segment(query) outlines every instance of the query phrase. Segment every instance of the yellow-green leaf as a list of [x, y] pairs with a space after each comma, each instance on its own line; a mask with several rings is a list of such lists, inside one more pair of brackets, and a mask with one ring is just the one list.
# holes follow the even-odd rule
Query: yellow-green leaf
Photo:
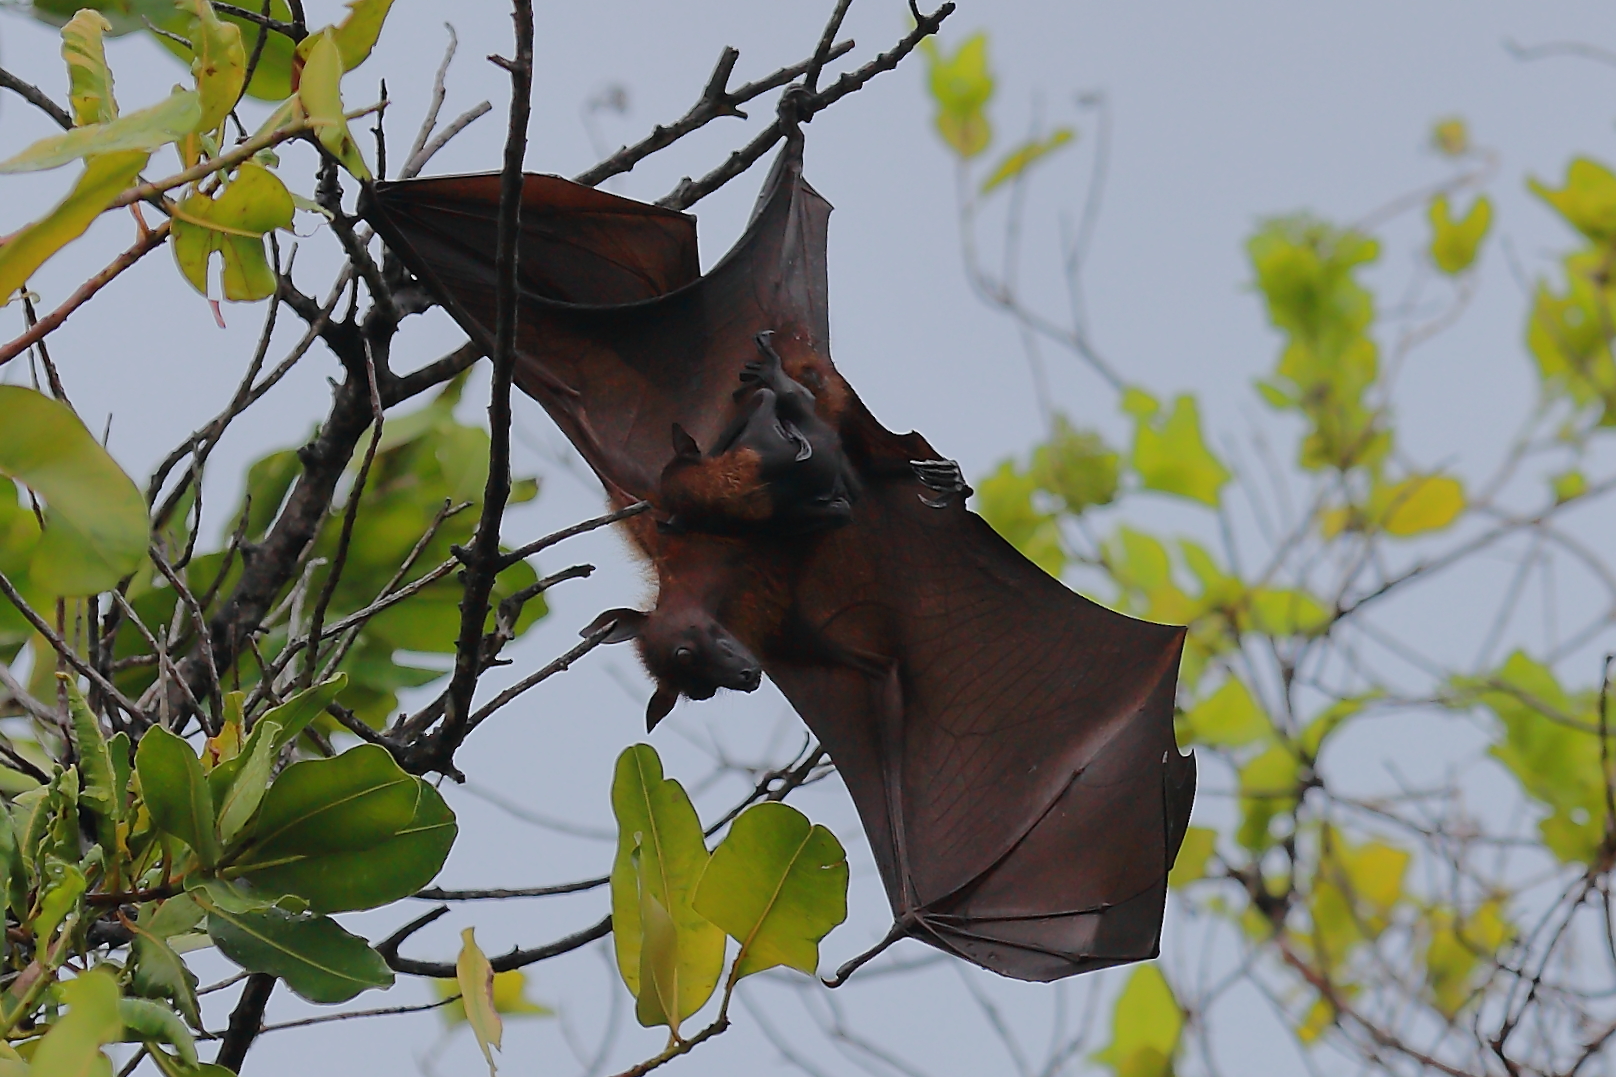
[[371, 174], [348, 127], [343, 111], [340, 93], [340, 81], [344, 70], [342, 57], [333, 32], [328, 30], [318, 35], [309, 49], [299, 84], [299, 96], [311, 126], [322, 146], [358, 179], [369, 180]]
[[1012, 461], [1005, 460], [993, 474], [978, 482], [975, 509], [990, 526], [1026, 557], [1051, 575], [1059, 578], [1064, 568], [1066, 556], [1055, 516], [1038, 509], [1032, 500], [1038, 487], [1036, 478], [1029, 472], [1018, 471]]
[[818, 967], [818, 942], [846, 918], [848, 868], [845, 851], [829, 829], [811, 823], [801, 812], [781, 802], [755, 804], [736, 819], [724, 841], [714, 851], [692, 901], [696, 910], [740, 943], [733, 976], [738, 979], [782, 964], [813, 976]]
[[1573, 469], [1553, 477], [1551, 484], [1557, 503], [1572, 500], [1583, 495], [1587, 489], [1587, 478], [1580, 470]]
[[[492, 981], [492, 998], [495, 1011], [503, 1017], [550, 1017], [555, 1011], [526, 997], [526, 975], [520, 968], [494, 973]], [[462, 1002], [458, 997], [439, 1011], [450, 1026], [466, 1022], [467, 1016]], [[460, 988], [456, 980], [435, 980], [433, 985], [440, 998], [460, 995]]]
[[1008, 153], [981, 184], [980, 193], [985, 195], [1005, 183], [1016, 178], [1045, 157], [1075, 140], [1077, 134], [1070, 128], [1063, 127], [1057, 129], [1044, 139], [1029, 139]]
[[243, 164], [225, 191], [215, 200], [199, 194], [188, 197], [177, 207], [173, 228], [173, 247], [177, 264], [188, 281], [201, 293], [207, 294], [207, 273], [212, 254], [217, 250], [222, 260], [221, 286], [226, 300], [255, 301], [273, 294], [276, 287], [275, 273], [268, 261], [262, 236], [271, 230], [290, 227], [295, 209], [290, 193], [274, 173], [251, 161]]
[[142, 564], [150, 538], [146, 504], [135, 486], [68, 407], [28, 388], [0, 385], [0, 474], [21, 481], [46, 502], [46, 526], [32, 553], [28, 574], [31, 583], [59, 595], [88, 595], [110, 588]]
[[1616, 238], [1616, 175], [1604, 166], [1587, 158], [1578, 157], [1568, 167], [1565, 186], [1557, 190], [1549, 188], [1535, 179], [1527, 181], [1531, 190], [1558, 211], [1567, 222], [1588, 238], [1602, 244]]
[[1184, 838], [1168, 878], [1169, 888], [1180, 888], [1206, 877], [1208, 865], [1216, 850], [1217, 831], [1210, 828], [1191, 826], [1186, 829]]
[[125, 1026], [119, 1012], [119, 991], [115, 977], [103, 967], [78, 976], [62, 986], [62, 994], [69, 1011], [51, 1026], [33, 1053], [30, 1072], [33, 1077], [86, 1077], [109, 1070], [100, 1047], [120, 1039]]
[[1154, 403], [1147, 394], [1135, 389], [1124, 401], [1124, 409], [1135, 415], [1137, 422], [1132, 463], [1145, 488], [1178, 495], [1212, 506], [1219, 504], [1221, 487], [1230, 479], [1230, 473], [1205, 445], [1201, 432], [1198, 408], [1194, 399], [1186, 394], [1175, 398], [1172, 410], [1164, 421], [1155, 422], [1154, 408], [1145, 411], [1145, 402]]
[[191, 0], [195, 16], [191, 21], [188, 34], [194, 56], [191, 67], [201, 104], [201, 118], [194, 129], [200, 132], [215, 131], [235, 106], [242, 93], [246, 78], [247, 52], [239, 26], [219, 20], [208, 0]]
[[1300, 766], [1294, 755], [1283, 745], [1276, 743], [1242, 767], [1239, 774], [1241, 820], [1236, 839], [1246, 848], [1260, 852], [1271, 845], [1270, 824], [1276, 816], [1288, 811], [1295, 804]]
[[1218, 747], [1240, 747], [1266, 737], [1272, 732], [1269, 721], [1244, 684], [1231, 675], [1213, 694], [1190, 710], [1187, 715], [1187, 724], [1197, 742]]
[[923, 51], [928, 61], [928, 88], [937, 107], [936, 126], [945, 141], [963, 158], [970, 158], [982, 152], [991, 141], [991, 126], [983, 109], [994, 92], [994, 80], [988, 66], [986, 34], [979, 32], [966, 39], [952, 55], [945, 55], [929, 39], [923, 42]]
[[[367, 59], [376, 41], [394, 0], [350, 0], [346, 5], [348, 13], [341, 23], [326, 29], [337, 44], [344, 71], [351, 71]], [[298, 44], [297, 55], [306, 59], [313, 46], [316, 35], [311, 35]]]
[[133, 150], [101, 155], [87, 161], [85, 170], [66, 197], [48, 215], [13, 234], [0, 247], [0, 301], [7, 301], [45, 261], [66, 245], [83, 234], [90, 225], [137, 176], [148, 160], [147, 152]]
[[1442, 476], [1416, 476], [1387, 486], [1378, 486], [1371, 498], [1371, 511], [1391, 536], [1406, 537], [1442, 529], [1452, 524], [1464, 510], [1466, 502], [1462, 484], [1454, 478]]
[[1443, 272], [1453, 275], [1463, 272], [1471, 266], [1491, 223], [1492, 209], [1489, 199], [1484, 195], [1478, 197], [1467, 214], [1457, 222], [1451, 218], [1448, 200], [1446, 194], [1438, 194], [1429, 206], [1429, 217], [1433, 232], [1430, 248], [1432, 259]]
[[474, 928], [468, 927], [462, 930], [462, 946], [456, 962], [456, 979], [459, 987], [464, 1013], [487, 1063], [491, 1077], [498, 1070], [492, 1052], [500, 1048], [503, 1027], [493, 994], [494, 972], [488, 959], [475, 941]]
[[106, 155], [121, 155], [128, 151], [150, 152], [176, 140], [194, 129], [201, 115], [200, 101], [196, 92], [177, 89], [161, 103], [103, 123], [92, 123], [42, 139], [0, 164], [0, 173], [14, 173], [52, 169], [84, 157]]
[[1448, 117], [1435, 123], [1431, 129], [1430, 143], [1438, 152], [1448, 157], [1459, 157], [1468, 152], [1470, 147], [1468, 128], [1464, 120], [1459, 117]]
[[1452, 908], [1438, 907], [1427, 915], [1430, 935], [1425, 954], [1426, 977], [1433, 1001], [1439, 1011], [1451, 1019], [1459, 1013], [1471, 999], [1474, 991], [1485, 979], [1483, 961], [1497, 953], [1513, 932], [1498, 901], [1488, 901], [1479, 906], [1471, 915], [1461, 920]]
[[1173, 1059], [1178, 1049], [1184, 1024], [1183, 1012], [1170, 986], [1154, 963], [1139, 966], [1131, 975], [1117, 999], [1113, 1015], [1111, 1044], [1091, 1057], [1110, 1068], [1118, 1077], [1171, 1077]]
[[105, 57], [103, 36], [113, 28], [104, 16], [94, 10], [82, 9], [61, 28], [62, 55], [69, 72], [69, 102], [76, 125], [103, 124], [117, 119], [118, 111], [113, 90], [113, 77]]
[[[659, 757], [651, 745], [640, 744], [623, 751], [617, 762], [612, 789], [613, 810], [619, 826], [618, 848], [611, 875], [614, 940], [619, 969], [626, 985], [641, 1003], [637, 1012], [643, 1024], [676, 1023], [698, 1010], [712, 994], [722, 971], [725, 939], [723, 931], [695, 911], [690, 900], [709, 859], [696, 813], [680, 783], [664, 778]], [[647, 959], [662, 975], [659, 983], [647, 982], [644, 977]], [[647, 907], [659, 919], [654, 923], [644, 922]], [[648, 958], [643, 952], [648, 946], [656, 951]]]

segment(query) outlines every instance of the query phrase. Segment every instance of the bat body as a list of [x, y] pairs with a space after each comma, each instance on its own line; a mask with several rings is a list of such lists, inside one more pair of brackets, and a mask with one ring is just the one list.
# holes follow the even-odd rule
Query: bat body
[[[751, 690], [760, 666], [786, 696], [836, 762], [866, 829], [896, 920], [888, 941], [911, 936], [1010, 977], [1044, 981], [1156, 954], [1169, 870], [1186, 828], [1196, 779], [1193, 758], [1178, 754], [1171, 722], [1182, 629], [1132, 620], [1086, 600], [1035, 567], [964, 506], [956, 469], [917, 434], [894, 435], [876, 421], [830, 362], [825, 255], [829, 206], [801, 177], [801, 140], [792, 139], [775, 164], [743, 238], [707, 275], [700, 275], [691, 218], [548, 177], [527, 177], [521, 221], [517, 384], [545, 407], [600, 477], [615, 504], [650, 499], [654, 508], [626, 525], [657, 570], [660, 594], [651, 612], [609, 611], [619, 637], [634, 635], [658, 687], [646, 715], [653, 726], [682, 695], [703, 699], [721, 687]], [[364, 209], [395, 252], [477, 341], [486, 342], [493, 322], [496, 175], [377, 184]]]

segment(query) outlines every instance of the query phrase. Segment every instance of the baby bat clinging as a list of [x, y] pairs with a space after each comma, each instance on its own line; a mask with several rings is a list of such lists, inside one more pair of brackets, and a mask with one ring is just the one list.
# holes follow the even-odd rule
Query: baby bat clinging
[[[549, 177], [527, 177], [521, 217], [517, 384], [545, 408], [599, 476], [612, 503], [653, 502], [629, 528], [656, 567], [661, 591], [650, 614], [623, 614], [624, 633], [637, 630], [663, 702], [749, 679], [748, 655], [782, 691], [835, 761], [862, 820], [895, 918], [889, 941], [908, 936], [1011, 977], [1045, 981], [1156, 954], [1169, 869], [1188, 826], [1195, 762], [1175, 747], [1171, 720], [1183, 629], [1131, 620], [1084, 599], [1035, 567], [965, 507], [958, 471], [917, 434], [897, 435], [878, 423], [830, 363], [825, 258], [829, 205], [801, 178], [801, 137], [793, 135], [772, 170], [744, 236], [705, 276], [700, 273], [691, 218]], [[377, 184], [362, 205], [392, 249], [478, 342], [492, 323], [498, 175]], [[742, 383], [766, 330], [783, 374], [814, 399], [809, 413], [790, 386]]]

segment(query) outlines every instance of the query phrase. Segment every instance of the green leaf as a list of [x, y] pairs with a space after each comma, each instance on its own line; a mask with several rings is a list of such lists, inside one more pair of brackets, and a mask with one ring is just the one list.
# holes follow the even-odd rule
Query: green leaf
[[205, 913], [192, 897], [187, 894], [181, 894], [154, 904], [142, 905], [137, 923], [143, 929], [161, 939], [191, 932], [201, 923]]
[[468, 927], [462, 930], [462, 947], [456, 961], [456, 979], [460, 992], [463, 1011], [487, 1063], [491, 1077], [497, 1072], [493, 1052], [501, 1047], [503, 1025], [494, 1000], [494, 972], [489, 961], [475, 941], [474, 928]]
[[1616, 238], [1616, 175], [1604, 166], [1587, 158], [1579, 157], [1569, 165], [1564, 187], [1555, 191], [1533, 178], [1527, 182], [1531, 190], [1556, 210], [1574, 228], [1595, 243], [1605, 244]]
[[313, 720], [323, 714], [327, 706], [337, 698], [347, 684], [347, 675], [339, 673], [295, 694], [276, 707], [266, 712], [258, 719], [258, 723], [274, 722], [279, 728], [273, 742], [277, 755], [287, 745], [293, 742]]
[[386, 749], [369, 744], [357, 746], [331, 759], [303, 761], [287, 768], [270, 788], [248, 835], [249, 846], [228, 871], [267, 893], [291, 893], [304, 898], [318, 911], [344, 911], [376, 907], [406, 896], [430, 882], [442, 867], [458, 831], [454, 815], [435, 788], [401, 770]]
[[0, 427], [0, 474], [23, 482], [46, 502], [46, 527], [34, 549], [28, 572], [31, 583], [60, 595], [92, 594], [109, 588], [142, 565], [150, 537], [145, 503], [137, 488], [67, 406], [22, 386], [0, 386], [0, 412], [7, 420]]
[[[612, 789], [612, 805], [619, 828], [618, 848], [611, 875], [614, 939], [620, 974], [639, 1002], [636, 1013], [643, 1025], [667, 1024], [675, 1031], [679, 1021], [700, 1009], [714, 991], [723, 967], [725, 934], [693, 908], [690, 899], [709, 859], [698, 817], [683, 788], [673, 779], [664, 779], [660, 759], [652, 746], [640, 743], [625, 750], [617, 761]], [[660, 983], [645, 982], [645, 960], [664, 973]], [[647, 924], [643, 914], [648, 906], [656, 922]], [[667, 1004], [662, 1003], [658, 988], [667, 991]], [[653, 949], [649, 958], [641, 951]]]
[[218, 809], [218, 827], [221, 843], [229, 846], [246, 825], [264, 798], [278, 753], [276, 747], [280, 732], [279, 724], [261, 717], [239, 755], [215, 768], [209, 776], [209, 785]]
[[246, 78], [247, 52], [239, 26], [219, 20], [207, 0], [193, 0], [190, 5], [196, 16], [191, 21], [186, 35], [192, 46], [193, 58], [191, 67], [200, 100], [201, 117], [193, 129], [204, 133], [216, 130], [235, 106], [242, 93]]
[[1441, 907], [1431, 910], [1427, 918], [1429, 937], [1424, 956], [1427, 983], [1436, 1008], [1451, 1020], [1472, 1000], [1474, 991], [1485, 981], [1484, 958], [1498, 953], [1513, 932], [1498, 901], [1487, 901], [1462, 921], [1451, 907]]
[[36, 939], [51, 941], [58, 927], [79, 910], [80, 901], [88, 888], [84, 872], [76, 865], [48, 857], [45, 862], [37, 905], [39, 910], [30, 925]]
[[391, 987], [394, 977], [383, 958], [361, 938], [350, 933], [326, 915], [292, 914], [276, 906], [256, 911], [238, 911], [217, 900], [211, 890], [198, 892], [198, 900], [208, 912], [208, 932], [224, 955], [244, 969], [279, 976], [297, 994], [312, 1003], [329, 1004], [347, 1001], [366, 989]]
[[1156, 422], [1153, 415], [1138, 414], [1132, 462], [1144, 488], [1179, 495], [1214, 507], [1219, 504], [1221, 487], [1230, 479], [1230, 474], [1206, 446], [1202, 438], [1197, 404], [1190, 395], [1180, 395], [1175, 399], [1171, 413], [1163, 422]]
[[930, 38], [922, 42], [922, 51], [928, 61], [928, 87], [938, 110], [935, 121], [937, 129], [948, 145], [963, 158], [975, 157], [991, 143], [991, 126], [983, 108], [994, 92], [994, 80], [988, 66], [986, 34], [979, 32], [966, 39], [952, 55], [944, 55]]
[[1171, 1077], [1173, 1059], [1179, 1047], [1184, 1024], [1184, 1015], [1171, 988], [1155, 964], [1144, 964], [1135, 969], [1117, 999], [1113, 1014], [1111, 1044], [1093, 1056], [1094, 1060], [1111, 1068], [1118, 1077]]
[[110, 853], [116, 849], [117, 824], [122, 819], [125, 789], [116, 779], [111, 755], [98, 718], [91, 710], [71, 677], [59, 672], [57, 676], [66, 691], [75, 747], [82, 779], [80, 802], [88, 804], [97, 817], [99, 838], [103, 847]]
[[341, 52], [332, 31], [328, 30], [316, 36], [308, 51], [299, 86], [299, 97], [320, 144], [357, 179], [368, 180], [372, 178], [344, 117], [339, 85], [344, 70]]
[[102, 154], [86, 162], [86, 168], [66, 197], [46, 216], [11, 235], [0, 248], [0, 300], [8, 300], [38, 268], [60, 249], [83, 234], [89, 226], [136, 178], [145, 165], [149, 155], [141, 150]]
[[62, 986], [61, 991], [69, 1012], [51, 1025], [33, 1053], [30, 1070], [31, 1077], [87, 1077], [98, 1072], [108, 1072], [100, 1047], [120, 1039], [124, 1026], [119, 1011], [119, 990], [114, 976], [104, 968], [96, 968], [74, 978]]
[[154, 726], [141, 739], [136, 756], [136, 767], [145, 803], [158, 830], [183, 840], [195, 852], [203, 868], [211, 869], [219, 863], [220, 847], [215, 827], [214, 807], [208, 783], [198, 757], [186, 742], [161, 726]]
[[1187, 713], [1187, 724], [1197, 742], [1217, 747], [1236, 748], [1270, 737], [1272, 730], [1269, 721], [1244, 684], [1236, 677], [1230, 676], [1214, 693]]
[[255, 301], [272, 295], [276, 287], [275, 274], [266, 257], [263, 236], [272, 230], [290, 228], [295, 210], [290, 193], [273, 173], [253, 162], [244, 162], [225, 191], [215, 200], [198, 193], [187, 198], [174, 210], [173, 249], [177, 264], [188, 281], [202, 294], [208, 294], [207, 279], [212, 253], [219, 252], [222, 260], [221, 282], [225, 299], [233, 301]]
[[[142, 997], [168, 999], [194, 1028], [202, 1028], [196, 992], [198, 981], [177, 952], [160, 936], [137, 923], [133, 930], [132, 954], [133, 966], [130, 988]], [[191, 898], [184, 898], [187, 903], [195, 905]], [[197, 907], [199, 918], [202, 911]]]
[[175, 0], [33, 0], [32, 4], [22, 3], [7, 5], [11, 10], [23, 12], [49, 25], [63, 27], [78, 10], [89, 9], [103, 15], [110, 23], [109, 32], [114, 36], [121, 36], [142, 29], [146, 18], [159, 18], [173, 10]]
[[978, 482], [975, 509], [989, 525], [1032, 562], [1056, 578], [1063, 572], [1066, 558], [1057, 521], [1053, 515], [1039, 510], [1032, 500], [1038, 488], [1033, 474], [1018, 471], [1012, 461], [1007, 460], [991, 475]]
[[1433, 230], [1430, 253], [1433, 260], [1444, 273], [1455, 275], [1466, 270], [1473, 264], [1480, 246], [1490, 226], [1492, 215], [1491, 203], [1485, 195], [1478, 197], [1465, 217], [1458, 221], [1452, 220], [1446, 194], [1438, 194], [1429, 206], [1429, 217]]
[[1208, 866], [1216, 851], [1217, 830], [1190, 825], [1186, 830], [1184, 838], [1168, 877], [1169, 888], [1178, 889], [1206, 877]]
[[1272, 843], [1270, 824], [1274, 818], [1287, 812], [1295, 805], [1301, 766], [1289, 749], [1279, 744], [1274, 744], [1241, 768], [1239, 777], [1241, 820], [1236, 839], [1245, 847], [1256, 852], [1265, 851]]
[[846, 919], [848, 869], [845, 851], [829, 829], [811, 823], [801, 812], [781, 802], [758, 803], [741, 814], [713, 853], [693, 896], [694, 909], [741, 944], [732, 978], [738, 979], [782, 964], [813, 976], [818, 966], [818, 941]]
[[80, 158], [138, 151], [147, 154], [180, 138], [194, 129], [202, 114], [198, 96], [194, 91], [175, 90], [165, 101], [107, 122], [89, 124], [39, 140], [21, 152], [0, 163], [0, 174], [53, 169]]
[[1046, 157], [1075, 140], [1077, 134], [1070, 128], [1062, 127], [1057, 129], [1044, 139], [1029, 139], [1010, 151], [992, 171], [980, 186], [980, 193], [986, 195], [1003, 184], [1022, 175], [1026, 170]]
[[105, 57], [103, 35], [112, 29], [111, 22], [94, 10], [79, 10], [62, 29], [62, 55], [69, 72], [69, 100], [75, 123], [79, 126], [108, 123], [117, 118], [118, 110], [113, 90], [113, 77]]
[[1515, 777], [1527, 794], [1550, 811], [1538, 824], [1545, 844], [1554, 855], [1567, 863], [1592, 863], [1598, 857], [1605, 826], [1604, 783], [1595, 710], [1596, 694], [1588, 691], [1573, 695], [1561, 687], [1552, 670], [1518, 651], [1487, 677], [1456, 679], [1461, 704], [1481, 703], [1495, 714], [1502, 730], [1488, 752]]
[[1118, 486], [1119, 456], [1105, 444], [1097, 433], [1075, 429], [1064, 415], [1055, 415], [1054, 430], [1048, 441], [1035, 449], [1029, 471], [1039, 488], [1058, 499], [1064, 512], [1078, 515], [1090, 507], [1108, 504], [1114, 500]]
[[122, 1039], [147, 1043], [161, 1043], [173, 1046], [184, 1064], [195, 1065], [198, 1061], [194, 1038], [177, 1013], [166, 1005], [146, 999], [124, 998], [119, 1000], [118, 1010], [125, 1029]]

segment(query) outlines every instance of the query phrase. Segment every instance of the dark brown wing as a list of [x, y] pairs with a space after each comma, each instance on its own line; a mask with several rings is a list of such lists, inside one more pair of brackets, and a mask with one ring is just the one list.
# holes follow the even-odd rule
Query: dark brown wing
[[810, 661], [765, 662], [767, 670], [835, 759], [865, 824], [901, 930], [1006, 976], [1047, 980], [1156, 954], [1168, 872], [1187, 824], [1194, 783], [1194, 760], [1177, 752], [1172, 725], [1174, 689], [1184, 630], [1135, 620], [1104, 609], [1072, 592], [1027, 561], [976, 516], [957, 504], [938, 511], [921, 503], [919, 482], [874, 484], [856, 505], [853, 523], [824, 539], [799, 585], [805, 624], [838, 651], [866, 656], [880, 673]]
[[[772, 329], [782, 341], [828, 354], [823, 237], [830, 206], [801, 180], [801, 153], [792, 145], [776, 162], [747, 230], [732, 250], [706, 276], [699, 276], [692, 218], [546, 176], [529, 176], [525, 184], [518, 272], [521, 286], [516, 382], [546, 408], [608, 486], [631, 498], [647, 497], [671, 457], [671, 427], [677, 422], [707, 447], [728, 422], [741, 369], [757, 355], [754, 336]], [[493, 259], [498, 176], [378, 184], [363, 209], [401, 259], [428, 284], [473, 338], [486, 344], [495, 320]]]

